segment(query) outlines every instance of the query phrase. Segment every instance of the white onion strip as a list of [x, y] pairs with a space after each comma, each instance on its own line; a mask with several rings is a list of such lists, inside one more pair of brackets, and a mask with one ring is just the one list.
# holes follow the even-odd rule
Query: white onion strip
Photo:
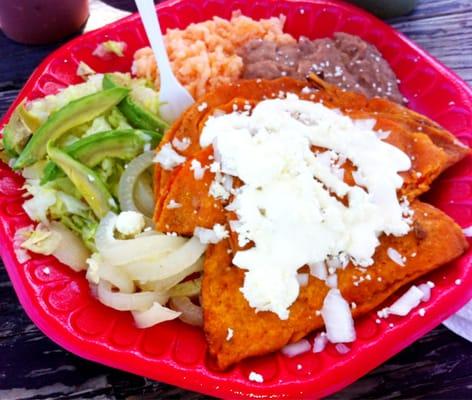
[[175, 310], [181, 312], [180, 319], [184, 322], [196, 326], [203, 326], [203, 317], [202, 308], [192, 303], [192, 301], [187, 297], [180, 297], [172, 297], [170, 301], [170, 306]]
[[147, 151], [134, 159], [128, 164], [120, 179], [118, 191], [118, 199], [120, 204], [120, 208], [124, 211], [134, 211], [141, 212], [137, 207], [134, 201], [134, 191], [136, 182], [140, 175], [153, 164], [153, 159], [156, 154], [152, 151]]
[[159, 323], [175, 319], [179, 317], [181, 313], [168, 308], [163, 306], [156, 301], [150, 308], [144, 311], [131, 311], [137, 327], [142, 329], [150, 327]]
[[110, 283], [100, 280], [97, 291], [98, 299], [105, 305], [120, 311], [138, 311], [145, 310], [151, 307], [156, 298], [155, 293], [151, 292], [128, 293], [112, 292]]
[[152, 235], [147, 235], [127, 240], [114, 239], [114, 231], [117, 219], [117, 215], [110, 212], [101, 220], [96, 232], [95, 242], [98, 250], [105, 261], [113, 265], [121, 265], [145, 258], [151, 255], [157, 258], [177, 249], [185, 243], [187, 239], [180, 237], [155, 233]]

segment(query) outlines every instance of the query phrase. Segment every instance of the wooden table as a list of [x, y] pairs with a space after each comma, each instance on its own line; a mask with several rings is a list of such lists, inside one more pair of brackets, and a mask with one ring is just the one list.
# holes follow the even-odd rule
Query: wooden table
[[[20, 306], [4, 268], [0, 265], [0, 399], [41, 399], [45, 398], [144, 399], [164, 398], [204, 399], [204, 396], [86, 361], [63, 350], [42, 334], [30, 321]], [[448, 398], [461, 399], [472, 398], [472, 344], [440, 326], [390, 360], [332, 398], [347, 399]], [[468, 82], [472, 84], [472, 0], [420, 0], [416, 11], [410, 15], [390, 21], [394, 26], [453, 69]], [[12, 43], [0, 32], [0, 115], [5, 112], [32, 71], [45, 56], [59, 45], [30, 47]], [[114, 0], [107, 2], [131, 10], [131, 0]], [[103, 8], [96, 1], [92, 9], [93, 13], [103, 12]]]

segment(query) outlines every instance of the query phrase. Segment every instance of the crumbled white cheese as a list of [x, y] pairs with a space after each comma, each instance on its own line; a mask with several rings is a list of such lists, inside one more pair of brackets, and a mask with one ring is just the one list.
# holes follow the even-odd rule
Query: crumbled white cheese
[[199, 160], [194, 159], [191, 161], [191, 165], [190, 170], [192, 170], [194, 174], [194, 178], [197, 180], [201, 180], [203, 177], [206, 167], [202, 167], [202, 166]]
[[172, 144], [174, 148], [180, 151], [184, 151], [190, 146], [191, 142], [190, 138], [189, 137], [185, 137], [180, 140], [177, 137], [172, 140]]
[[[201, 147], [213, 145], [215, 160], [221, 175], [236, 177], [242, 182], [227, 209], [234, 212], [238, 219], [229, 226], [238, 234], [238, 243], [242, 246], [250, 242], [255, 245], [249, 249], [236, 252], [232, 263], [246, 270], [242, 293], [251, 306], [259, 311], [272, 311], [282, 319], [288, 319], [288, 307], [298, 298], [299, 286], [296, 273], [301, 266], [321, 262], [342, 253], [346, 255], [346, 260], [365, 267], [370, 266], [382, 232], [400, 237], [411, 229], [397, 198], [397, 190], [402, 186], [403, 180], [399, 173], [412, 167], [409, 157], [399, 149], [379, 139], [373, 128], [375, 121], [359, 122], [317, 103], [302, 100], [288, 93], [286, 98], [261, 101], [250, 114], [232, 113], [210, 118], [206, 121], [200, 139]], [[343, 160], [351, 160], [364, 187], [347, 185], [338, 171]], [[229, 198], [229, 193], [216, 177], [209, 190], [214, 197]], [[314, 146], [327, 149], [327, 155], [314, 154], [310, 149]]]
[[175, 199], [171, 199], [166, 207], [168, 209], [173, 209], [180, 208], [182, 205], [174, 200]]
[[418, 312], [418, 314], [422, 317], [426, 314], [426, 310], [424, 308], [420, 308]]
[[154, 158], [154, 162], [160, 164], [165, 170], [170, 170], [181, 164], [185, 162], [186, 158], [180, 155], [172, 148], [171, 144], [167, 143], [161, 149]]
[[460, 285], [462, 284], [462, 280], [460, 279], [456, 279], [455, 282], [455, 284], [459, 286]]
[[264, 379], [262, 375], [257, 373], [253, 371], [251, 371], [248, 378], [251, 382], [252, 381], [259, 383], [263, 383], [264, 381]]
[[205, 102], [203, 102], [197, 106], [197, 110], [200, 112], [201, 112], [208, 108], [208, 104]]
[[51, 271], [49, 267], [45, 267], [44, 269], [43, 267], [43, 272], [45, 275], [49, 275]]
[[232, 339], [234, 332], [232, 328], [228, 328], [227, 330], [226, 341], [230, 341]]
[[145, 226], [145, 221], [144, 217], [141, 213], [133, 211], [122, 211], [118, 216], [116, 220], [116, 230], [124, 235], [131, 236], [135, 236], [140, 233], [141, 233]]
[[215, 224], [212, 229], [208, 229], [199, 227], [196, 227], [194, 231], [194, 235], [199, 239], [202, 244], [208, 244], [210, 243], [215, 244], [225, 238], [226, 238], [230, 235], [223, 225], [219, 224]]

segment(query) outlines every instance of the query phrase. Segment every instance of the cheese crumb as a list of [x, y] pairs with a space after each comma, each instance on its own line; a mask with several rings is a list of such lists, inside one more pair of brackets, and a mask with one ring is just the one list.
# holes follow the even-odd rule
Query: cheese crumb
[[228, 328], [227, 330], [226, 341], [230, 341], [232, 339], [234, 332], [232, 328]]
[[116, 220], [116, 230], [124, 235], [129, 236], [135, 236], [140, 233], [141, 233], [145, 226], [145, 222], [144, 217], [141, 213], [133, 211], [122, 211], [118, 216]]
[[262, 375], [257, 373], [253, 371], [251, 371], [248, 378], [249, 378], [250, 381], [253, 381], [259, 383], [263, 383], [264, 381], [264, 379]]
[[172, 140], [172, 144], [174, 148], [180, 151], [184, 151], [190, 146], [191, 142], [190, 138], [189, 137], [185, 137], [180, 140], [177, 137]]
[[186, 158], [180, 155], [172, 148], [171, 144], [167, 143], [161, 149], [156, 155], [153, 161], [160, 164], [165, 170], [171, 170], [177, 166], [185, 162]]
[[171, 199], [166, 207], [168, 209], [173, 209], [180, 208], [182, 205], [174, 200], [175, 199]]
[[422, 317], [426, 314], [426, 310], [424, 308], [420, 308], [418, 312], [418, 314]]
[[45, 275], [49, 275], [51, 271], [49, 267], [45, 267], [43, 270], [43, 272]]
[[190, 170], [192, 170], [194, 174], [194, 178], [197, 180], [201, 180], [207, 167], [202, 167], [202, 166], [199, 160], [194, 159], [191, 161], [191, 165]]
[[196, 227], [194, 231], [194, 235], [199, 239], [202, 244], [215, 244], [230, 236], [228, 232], [223, 225], [219, 224], [215, 224], [212, 229], [208, 229], [200, 227]]
[[201, 112], [208, 108], [208, 104], [205, 102], [203, 102], [197, 106], [197, 110], [200, 112]]
[[456, 285], [461, 285], [462, 284], [462, 280], [460, 279], [456, 279], [455, 282]]

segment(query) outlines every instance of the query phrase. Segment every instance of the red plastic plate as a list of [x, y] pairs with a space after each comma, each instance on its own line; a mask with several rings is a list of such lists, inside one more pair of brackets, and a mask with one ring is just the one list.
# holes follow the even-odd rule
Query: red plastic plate
[[[130, 315], [112, 310], [100, 304], [92, 297], [83, 274], [75, 273], [51, 257], [37, 256], [22, 265], [18, 263], [13, 252], [12, 239], [17, 229], [30, 223], [22, 208], [22, 179], [2, 163], [0, 167], [0, 250], [9, 274], [22, 305], [35, 324], [49, 337], [68, 350], [90, 360], [189, 389], [221, 397], [322, 397], [343, 388], [410, 344], [457, 310], [472, 297], [472, 250], [458, 260], [423, 278], [436, 283], [431, 300], [425, 305], [426, 313], [422, 318], [416, 310], [404, 318], [391, 318], [376, 325], [374, 312], [357, 322], [358, 339], [347, 354], [341, 355], [331, 345], [321, 354], [307, 353], [290, 359], [279, 353], [246, 361], [225, 372], [218, 372], [206, 354], [206, 345], [202, 331], [177, 321], [170, 322], [145, 330], [135, 329]], [[466, 144], [472, 145], [472, 91], [460, 78], [396, 31], [367, 13], [346, 4], [325, 0], [302, 1], [240, 0], [174, 0], [158, 6], [162, 26], [183, 28], [190, 23], [206, 20], [216, 15], [226, 18], [236, 9], [256, 19], [283, 14], [287, 16], [286, 31], [296, 36], [305, 35], [311, 38], [329, 36], [336, 31], [353, 33], [376, 45], [392, 66], [401, 81], [401, 91], [408, 99], [411, 108], [427, 115], [451, 131]], [[79, 81], [75, 73], [78, 62], [82, 60], [98, 71], [129, 70], [134, 51], [148, 43], [142, 25], [135, 15], [78, 37], [49, 56], [33, 74], [0, 125], [6, 122], [14, 106], [25, 97], [32, 99], [56, 92], [60, 88]], [[472, 225], [472, 163], [470, 157], [451, 169], [435, 183], [427, 199], [446, 212], [464, 227]], [[91, 55], [97, 44], [107, 39], [124, 40], [128, 45], [124, 57], [102, 60]], [[260, 384], [247, 380], [251, 370], [262, 374], [265, 381]], [[44, 272], [46, 265], [51, 269], [49, 275]]]

